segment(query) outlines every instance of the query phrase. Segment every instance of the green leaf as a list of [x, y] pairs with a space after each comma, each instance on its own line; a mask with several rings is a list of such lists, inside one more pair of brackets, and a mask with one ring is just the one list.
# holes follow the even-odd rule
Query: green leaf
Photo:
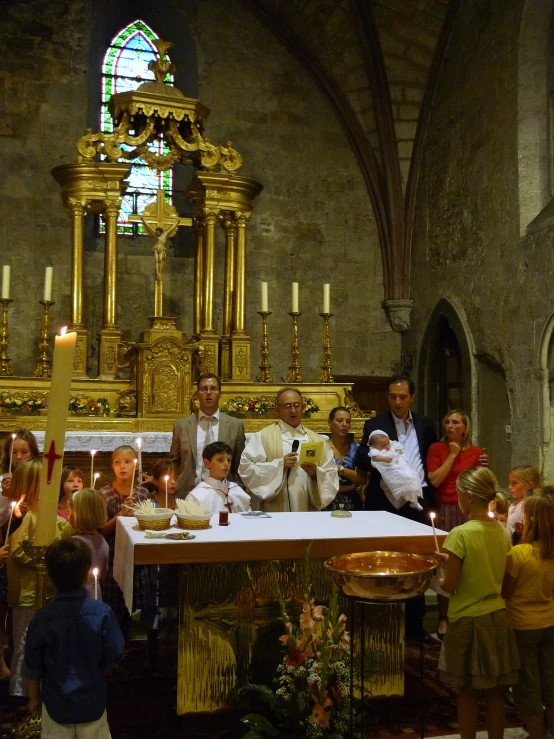
[[[246, 736], [251, 739], [255, 739], [255, 737], [280, 737], [280, 732], [272, 726], [272, 724], [263, 716], [259, 714], [249, 714], [240, 719], [241, 723], [245, 724], [251, 731]], [[252, 731], [255, 733], [250, 736]]]

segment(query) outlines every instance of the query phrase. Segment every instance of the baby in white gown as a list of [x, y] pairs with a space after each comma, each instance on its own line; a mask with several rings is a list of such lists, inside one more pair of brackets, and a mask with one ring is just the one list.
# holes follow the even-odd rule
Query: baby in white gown
[[389, 502], [397, 509], [401, 508], [407, 501], [411, 508], [421, 511], [422, 507], [417, 499], [422, 496], [422, 486], [418, 475], [410, 466], [404, 455], [402, 444], [396, 441], [391, 441], [388, 435], [383, 430], [374, 430], [369, 437], [369, 454], [372, 466], [380, 472], [382, 478], [381, 486]]

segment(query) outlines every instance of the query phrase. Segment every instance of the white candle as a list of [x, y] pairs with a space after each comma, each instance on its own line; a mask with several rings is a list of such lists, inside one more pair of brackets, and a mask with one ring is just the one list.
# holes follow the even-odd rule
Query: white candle
[[98, 472], [94, 473], [93, 489], [95, 489], [97, 479], [100, 477], [100, 473]]
[[14, 444], [16, 438], [16, 434], [12, 433], [11, 437], [12, 437], [11, 451], [10, 452], [9, 467], [8, 474], [10, 474], [11, 476], [13, 458]]
[[330, 313], [330, 285], [331, 284], [327, 283], [323, 285], [323, 313]]
[[138, 459], [139, 479], [138, 477], [139, 484], [142, 484], [142, 440], [141, 438], [137, 438], [136, 442], [138, 450]]
[[438, 541], [436, 534], [435, 526], [434, 521], [436, 514], [432, 511], [429, 515], [431, 520], [436, 550], [437, 554], [441, 553], [440, 552]]
[[54, 267], [48, 266], [45, 271], [44, 291], [44, 295], [43, 300], [46, 301], [51, 301], [52, 295], [53, 268]]
[[47, 412], [47, 421], [44, 445], [44, 451], [40, 482], [40, 492], [34, 541], [34, 546], [51, 544], [55, 537], [58, 502], [63, 461], [63, 455], [70, 397], [74, 358], [77, 334], [73, 332], [67, 334], [63, 328], [60, 336], [55, 337], [52, 374]]
[[97, 450], [93, 449], [90, 450], [91, 459], [90, 474], [91, 486], [94, 487], [94, 482], [95, 478], [94, 473], [94, 457], [97, 452]]
[[133, 495], [135, 482], [136, 474], [138, 460], [136, 457], [134, 460], [134, 468], [133, 473], [132, 486], [131, 495]]
[[164, 476], [165, 484], [165, 507], [168, 508], [168, 484], [169, 476], [167, 475]]
[[10, 283], [11, 267], [8, 265], [4, 265], [2, 273], [2, 299], [9, 299], [10, 295]]
[[7, 543], [10, 533], [10, 529], [14, 510], [16, 506], [16, 502], [12, 501], [10, 505], [11, 505], [11, 510], [9, 518], [7, 530], [5, 540]]
[[268, 312], [268, 282], [261, 282], [261, 312]]
[[99, 574], [98, 568], [94, 568], [92, 571], [94, 578], [94, 596], [95, 600], [98, 600], [98, 572]]
[[299, 282], [292, 282], [292, 310], [291, 312], [295, 313], [299, 312]]

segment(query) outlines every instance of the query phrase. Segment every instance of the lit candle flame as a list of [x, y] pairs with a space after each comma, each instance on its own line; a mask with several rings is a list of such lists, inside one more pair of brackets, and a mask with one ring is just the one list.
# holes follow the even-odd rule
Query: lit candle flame
[[169, 480], [169, 475], [165, 475], [164, 478], [165, 482], [168, 482]]
[[13, 512], [13, 510], [17, 504], [15, 501], [12, 501], [10, 505], [11, 505], [12, 510]]
[[141, 438], [137, 438], [136, 441], [137, 447], [140, 448], [141, 448], [142, 443], [142, 439]]
[[489, 511], [488, 514], [489, 518], [493, 519], [494, 517], [494, 513], [493, 511]]
[[16, 433], [12, 433], [12, 440], [15, 441], [16, 437]]
[[92, 450], [91, 448], [90, 453], [93, 457], [97, 452], [97, 450], [93, 449]]
[[65, 336], [67, 331], [67, 326], [65, 326], [60, 329], [60, 336]]
[[434, 520], [436, 517], [436, 513], [434, 512], [430, 512], [429, 517], [430, 515], [431, 520]]
[[99, 572], [98, 568], [93, 568], [92, 572], [95, 577], [97, 577], [99, 573]]

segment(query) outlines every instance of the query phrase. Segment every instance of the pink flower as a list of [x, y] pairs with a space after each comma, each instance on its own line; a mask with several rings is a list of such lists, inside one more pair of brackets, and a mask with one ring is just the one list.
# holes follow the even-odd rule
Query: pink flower
[[323, 607], [321, 606], [314, 606], [312, 609], [312, 616], [315, 621], [323, 621], [324, 619], [323, 611]]
[[299, 620], [300, 626], [304, 634], [313, 634], [315, 625], [314, 621], [311, 614], [311, 610], [309, 602], [305, 601], [303, 607], [303, 613], [300, 615]]
[[321, 705], [315, 696], [314, 697], [315, 705], [309, 718], [309, 722], [312, 723], [318, 724], [328, 729], [331, 715], [329, 709], [333, 704], [327, 695]]
[[301, 666], [304, 662], [307, 656], [306, 652], [301, 652], [297, 649], [293, 649], [291, 654], [287, 655], [285, 659], [285, 664], [288, 666]]
[[279, 637], [279, 639], [283, 645], [287, 645], [287, 644], [289, 640], [289, 635], [283, 635]]

